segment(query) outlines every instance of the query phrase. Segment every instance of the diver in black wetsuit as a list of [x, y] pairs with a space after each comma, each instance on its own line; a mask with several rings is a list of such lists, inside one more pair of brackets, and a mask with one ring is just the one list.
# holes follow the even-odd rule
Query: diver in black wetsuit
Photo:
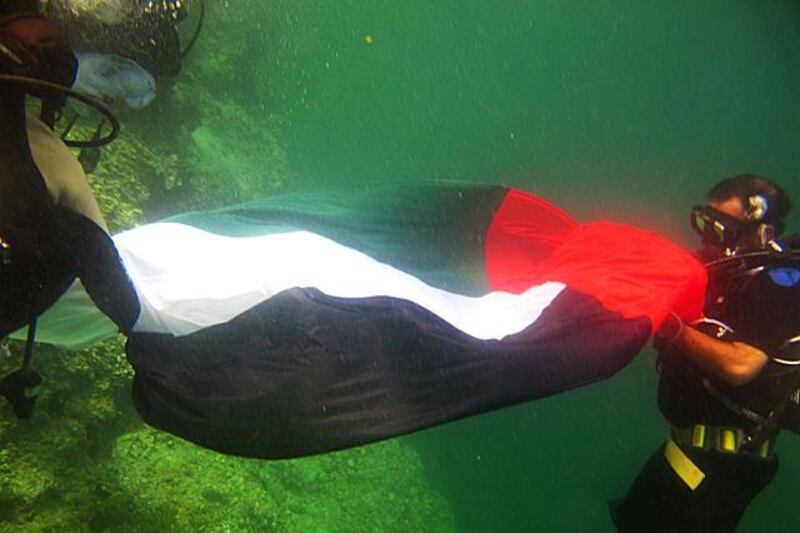
[[623, 532], [733, 532], [747, 506], [773, 479], [779, 466], [774, 452], [775, 440], [782, 427], [800, 433], [800, 253], [792, 249], [792, 243], [778, 241], [791, 205], [788, 197], [780, 188], [765, 179], [745, 174], [721, 181], [708, 193], [709, 205], [692, 209], [692, 227], [703, 236], [702, 260], [706, 261], [709, 278], [704, 318], [686, 327], [674, 318], [663, 327], [655, 341], [660, 371], [659, 407], [672, 426], [668, 442], [653, 454], [623, 500], [611, 507], [616, 527]]
[[[137, 307], [135, 296], [125, 290], [129, 287], [112, 242], [76, 159], [50, 130], [68, 94], [100, 109], [114, 125], [114, 134], [101, 141], [110, 141], [119, 129], [116, 119], [100, 104], [70, 92], [76, 69], [75, 57], [58, 28], [40, 14], [37, 1], [19, 0], [0, 5], [0, 338], [26, 325], [30, 325], [26, 355], [21, 369], [0, 379], [0, 394], [10, 401], [16, 414], [22, 418], [30, 416], [35, 399], [35, 391], [42, 378], [29, 367], [35, 319], [66, 291], [76, 276], [80, 277], [99, 307], [116, 319], [125, 331], [133, 322]], [[26, 96], [32, 96], [42, 100], [40, 122], [26, 114]], [[122, 289], [122, 293], [111, 296], [105, 278], [119, 281], [114, 290]], [[116, 311], [112, 301], [125, 303], [124, 319]]]

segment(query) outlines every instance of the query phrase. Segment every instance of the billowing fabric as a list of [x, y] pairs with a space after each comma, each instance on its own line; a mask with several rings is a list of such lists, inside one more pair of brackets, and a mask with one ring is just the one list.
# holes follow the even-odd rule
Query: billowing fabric
[[296, 231], [254, 237], [234, 238], [212, 234], [183, 224], [156, 224], [119, 236], [116, 240], [128, 273], [138, 291], [142, 310], [133, 331], [186, 335], [214, 325], [225, 323], [258, 304], [294, 287], [312, 287], [329, 296], [348, 299], [382, 297], [411, 302], [441, 318], [457, 329], [477, 339], [501, 339], [530, 325], [564, 288], [564, 284], [548, 282], [532, 286], [523, 293], [492, 292], [479, 297], [468, 297], [432, 287], [412, 276], [357, 251], [310, 232]]
[[282, 458], [319, 453], [375, 441], [556, 393], [607, 378], [623, 367], [636, 355], [669, 311], [694, 319], [702, 305], [706, 274], [688, 253], [650, 232], [615, 224], [578, 225], [556, 207], [526, 193], [489, 185], [442, 184], [383, 186], [347, 192], [285, 195], [206, 213], [191, 213], [121, 234], [113, 238], [138, 299], [138, 318], [128, 332], [128, 358], [136, 370], [134, 393], [137, 409], [148, 423], [221, 452], [257, 457]]
[[558, 281], [600, 300], [607, 309], [618, 312], [627, 317], [646, 316], [655, 330], [669, 312], [674, 312], [686, 322], [701, 316], [703, 308], [703, 295], [707, 282], [706, 270], [682, 249], [656, 234], [627, 225], [604, 222], [578, 225], [559, 209], [527, 193], [511, 190], [489, 228], [486, 246], [486, 268], [491, 289], [518, 292], [545, 281]]
[[650, 324], [646, 318], [628, 319], [604, 309], [597, 300], [566, 288], [528, 329], [500, 340], [480, 340], [463, 333], [431, 313], [411, 303], [389, 298], [344, 299], [327, 296], [314, 289], [293, 288], [277, 295], [226, 324], [181, 337], [153, 334], [133, 334], [128, 344], [128, 356], [136, 371], [133, 396], [144, 421], [204, 446], [227, 453], [273, 459], [310, 455], [372, 442], [560, 392], [609, 377], [630, 362], [649, 338]]
[[501, 205], [505, 203], [509, 189], [503, 187], [455, 182], [370, 185], [359, 188], [331, 191], [290, 193], [211, 211], [182, 214], [163, 221], [184, 224], [216, 234], [234, 237], [251, 237], [296, 230], [310, 231], [360, 252], [418, 278], [425, 283], [456, 293], [477, 296], [489, 291], [485, 262], [485, 249], [487, 230]]

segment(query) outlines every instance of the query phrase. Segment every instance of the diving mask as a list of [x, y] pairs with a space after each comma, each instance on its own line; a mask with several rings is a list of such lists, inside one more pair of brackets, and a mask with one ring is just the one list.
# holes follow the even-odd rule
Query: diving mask
[[770, 246], [775, 247], [775, 232], [773, 226], [748, 219], [741, 220], [708, 206], [696, 206], [691, 210], [690, 222], [693, 230], [700, 235], [705, 246], [725, 250], [726, 255], [734, 255], [738, 252], [749, 250], [762, 250]]
[[694, 206], [691, 212], [690, 221], [692, 228], [702, 239], [704, 244], [719, 247], [731, 249], [735, 248], [747, 223], [708, 206]]

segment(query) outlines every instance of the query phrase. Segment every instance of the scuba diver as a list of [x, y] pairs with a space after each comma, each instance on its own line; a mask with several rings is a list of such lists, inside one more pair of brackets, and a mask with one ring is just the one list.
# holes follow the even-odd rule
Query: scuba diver
[[750, 502], [770, 483], [776, 474], [775, 440], [782, 427], [800, 433], [800, 324], [797, 319], [800, 308], [800, 256], [791, 239], [780, 240], [790, 208], [790, 199], [781, 188], [760, 176], [742, 175], [723, 180], [710, 190], [707, 205], [693, 208], [691, 215], [692, 228], [703, 238], [699, 256], [705, 263], [710, 277], [703, 318], [686, 325], [674, 316], [665, 323], [654, 340], [660, 373], [658, 396], [660, 409], [672, 426], [668, 440], [650, 458], [622, 501], [611, 505], [612, 516], [620, 532], [733, 532]]
[[[205, 0], [110, 0], [88, 3], [81, 0], [51, 0], [43, 3], [41, 9], [44, 16], [62, 30], [66, 41], [72, 48], [78, 61], [78, 69], [72, 89], [100, 100], [118, 114], [140, 110], [146, 107], [156, 98], [157, 94], [166, 92], [176, 81], [185, 58], [198, 39], [205, 17]], [[100, 160], [100, 149], [96, 147], [83, 147], [78, 158], [86, 173], [94, 172]], [[178, 30], [179, 25], [187, 20], [190, 6], [199, 8], [195, 28], [187, 44], [183, 45]], [[72, 105], [61, 137], [65, 140], [81, 117], [88, 114], [84, 106]], [[95, 124], [94, 140], [98, 140], [107, 123], [104, 119]]]
[[[449, 182], [382, 184], [349, 191], [316, 191], [274, 196], [211, 211], [186, 213], [109, 236], [89, 204], [47, 191], [59, 178], [43, 176], [48, 155], [33, 156], [28, 131], [36, 131], [25, 113], [26, 95], [42, 99], [42, 121], [49, 128], [67, 96], [95, 105], [114, 124], [108, 108], [68, 89], [76, 75], [75, 57], [58, 28], [28, 4], [27, 11], [0, 12], [0, 338], [28, 325], [22, 367], [1, 379], [0, 391], [20, 418], [30, 417], [41, 380], [30, 364], [35, 339], [66, 347], [84, 332], [92, 314], [107, 317], [106, 337], [121, 331], [127, 338], [126, 355], [134, 370], [133, 401], [144, 422], [202, 446], [228, 454], [271, 459], [310, 455], [361, 445], [562, 392], [611, 377], [633, 359], [669, 314], [688, 322], [701, 316], [706, 272], [690, 253], [650, 231], [612, 222], [577, 223], [559, 208], [526, 192], [504, 186]], [[57, 331], [48, 325], [53, 317], [68, 321]], [[52, 166], [55, 174], [71, 167], [65, 163]], [[67, 157], [56, 141], [48, 148]]]
[[[111, 134], [100, 142], [111, 141], [118, 131], [118, 124], [106, 108], [68, 90], [74, 79], [78, 63], [58, 28], [41, 16], [37, 1], [22, 1], [5, 3], [0, 9], [0, 297], [0, 337], [28, 323], [31, 337], [22, 369], [4, 378], [0, 384], [0, 393], [10, 400], [18, 416], [29, 416], [35, 400], [35, 389], [42, 379], [30, 367], [35, 318], [52, 304], [71, 284], [77, 273], [88, 269], [89, 265], [81, 265], [74, 251], [88, 234], [95, 233], [108, 239], [106, 225], [79, 163], [69, 149], [52, 131], [56, 116], [64, 105], [67, 94], [95, 106], [107, 115], [113, 126]], [[40, 117], [36, 118], [26, 112], [26, 93], [42, 101]], [[93, 146], [94, 142], [80, 141], [80, 145]]]

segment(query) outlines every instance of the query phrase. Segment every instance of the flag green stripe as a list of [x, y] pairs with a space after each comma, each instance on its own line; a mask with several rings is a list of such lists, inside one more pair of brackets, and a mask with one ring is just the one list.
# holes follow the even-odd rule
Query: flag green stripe
[[469, 295], [481, 294], [488, 291], [484, 260], [484, 243], [487, 230], [508, 189], [504, 187], [455, 182], [430, 182], [426, 183], [367, 185], [356, 189], [330, 191], [289, 193], [207, 212], [194, 212], [170, 218], [164, 221], [190, 225], [216, 234], [244, 237], [299, 230], [311, 231], [359, 251], [443, 289]]
[[[349, 190], [288, 193], [211, 211], [183, 214], [164, 220], [193, 226], [216, 234], [238, 237], [247, 237], [299, 230], [311, 231], [364, 253], [439, 288], [460, 294], [477, 296], [489, 292], [484, 260], [485, 233], [508, 190], [504, 187], [454, 182], [430, 182], [424, 183], [368, 185]], [[114, 334], [117, 328], [93, 304], [79, 283], [39, 320], [39, 341], [63, 347], [81, 348]], [[24, 340], [26, 331], [20, 330], [11, 337]]]
[[[95, 306], [80, 282], [76, 281], [64, 295], [49, 309], [37, 318], [36, 342], [48, 344], [61, 348], [76, 350], [87, 348], [101, 341], [114, 335], [118, 332], [118, 327]], [[25, 341], [27, 334], [27, 327], [13, 333], [9, 336], [16, 340]]]

